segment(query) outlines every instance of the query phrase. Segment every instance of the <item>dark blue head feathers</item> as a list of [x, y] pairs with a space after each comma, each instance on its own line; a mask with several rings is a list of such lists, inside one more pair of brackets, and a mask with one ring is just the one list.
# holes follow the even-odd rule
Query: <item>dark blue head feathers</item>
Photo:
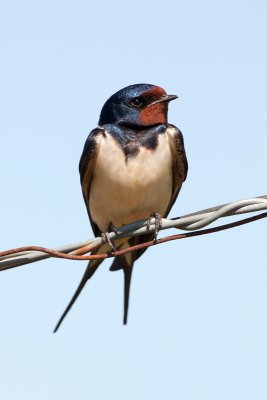
[[100, 115], [99, 125], [114, 124], [138, 128], [152, 126], [166, 123], [167, 121], [168, 102], [176, 98], [178, 96], [168, 96], [163, 88], [150, 84], [136, 84], [125, 87], [114, 94], [105, 102]]
[[133, 99], [137, 98], [145, 92], [155, 86], [154, 85], [148, 84], [135, 84], [126, 87], [120, 90], [111, 96], [105, 103], [100, 114], [99, 125], [100, 125], [124, 122], [123, 121], [128, 113], [129, 120], [133, 119], [134, 121], [138, 114], [138, 110], [136, 108], [132, 108], [129, 103]]

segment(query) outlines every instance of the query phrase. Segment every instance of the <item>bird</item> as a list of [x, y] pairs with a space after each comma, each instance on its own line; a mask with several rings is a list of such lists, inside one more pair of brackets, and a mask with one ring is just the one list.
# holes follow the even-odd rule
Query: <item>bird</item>
[[[187, 176], [188, 166], [182, 133], [176, 126], [168, 123], [168, 106], [170, 101], [174, 100], [179, 96], [173, 95], [168, 95], [164, 89], [159, 86], [141, 83], [128, 86], [116, 92], [105, 102], [101, 111], [97, 128], [93, 129], [86, 140], [80, 160], [79, 168], [82, 191], [90, 222], [95, 236], [107, 237], [107, 232], [122, 226], [138, 220], [148, 219], [155, 216], [159, 227], [161, 218], [167, 217]], [[110, 271], [124, 270], [124, 305], [123, 324], [127, 323], [131, 277], [134, 263], [147, 249], [141, 249], [115, 257]], [[93, 275], [104, 259], [90, 260], [78, 287], [71, 300], [58, 322], [54, 330], [56, 332], [87, 282]], [[155, 233], [149, 233], [141, 236], [121, 239], [116, 242], [116, 249], [120, 250], [154, 239]], [[107, 252], [111, 243], [107, 241], [97, 250], [93, 254]]]

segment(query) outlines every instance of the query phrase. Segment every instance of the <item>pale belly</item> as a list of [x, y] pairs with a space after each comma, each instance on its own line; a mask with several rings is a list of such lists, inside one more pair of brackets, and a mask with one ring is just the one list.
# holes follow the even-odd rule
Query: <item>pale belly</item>
[[161, 215], [165, 214], [171, 198], [172, 192], [172, 169], [171, 154], [168, 135], [159, 135], [159, 144], [155, 150], [149, 150], [142, 147], [137, 155], [129, 158], [126, 163], [124, 154], [109, 134], [105, 137], [102, 137], [94, 171], [94, 175], [91, 185], [89, 197], [89, 205], [92, 219], [98, 226], [101, 231], [106, 231], [110, 224], [116, 227], [141, 219], [147, 219], [152, 214], [156, 212]]

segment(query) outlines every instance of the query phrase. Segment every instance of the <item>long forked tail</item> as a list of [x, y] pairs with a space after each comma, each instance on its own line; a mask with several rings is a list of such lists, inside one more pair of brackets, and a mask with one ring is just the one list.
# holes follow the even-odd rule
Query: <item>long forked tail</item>
[[124, 276], [124, 307], [123, 324], [126, 325], [127, 323], [128, 312], [129, 302], [130, 289], [131, 279], [133, 268], [133, 264], [130, 266], [126, 266], [128, 267], [123, 268]]
[[[135, 256], [132, 252], [121, 256], [117, 256], [114, 260], [110, 269], [112, 272], [123, 268], [124, 276], [124, 307], [123, 324], [126, 325], [127, 324], [127, 320], [129, 304], [130, 287], [131, 281], [132, 272]], [[53, 332], [57, 332], [58, 329], [78, 297], [86, 283], [93, 275], [103, 260], [102, 258], [98, 260], [91, 260], [89, 263], [80, 283], [73, 296], [58, 322]], [[107, 252], [106, 251], [109, 245], [105, 244], [94, 253], [94, 254]], [[127, 242], [122, 244], [124, 246], [120, 246], [119, 249], [128, 247], [129, 245]], [[131, 238], [134, 240], [137, 238]]]
[[103, 260], [104, 259], [100, 259], [98, 260], [94, 260], [90, 261], [83, 276], [79, 285], [74, 294], [72, 298], [62, 315], [53, 331], [55, 333], [59, 328], [61, 324], [73, 305], [81, 292], [86, 283], [93, 275]]
[[122, 269], [123, 269], [124, 275], [124, 305], [123, 324], [126, 325], [127, 323], [128, 312], [129, 304], [129, 300], [130, 290], [131, 280], [134, 261], [133, 256], [130, 252], [130, 254], [126, 254], [121, 256], [116, 257], [111, 267], [110, 268], [111, 271], [116, 271]]

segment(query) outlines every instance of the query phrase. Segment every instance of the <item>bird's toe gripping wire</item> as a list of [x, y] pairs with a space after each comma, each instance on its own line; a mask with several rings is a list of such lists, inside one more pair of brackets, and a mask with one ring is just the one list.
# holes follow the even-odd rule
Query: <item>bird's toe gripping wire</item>
[[114, 253], [116, 251], [116, 247], [114, 243], [112, 241], [109, 236], [109, 232], [107, 231], [104, 232], [103, 231], [101, 235], [103, 240], [106, 243], [108, 243]]
[[157, 237], [159, 232], [162, 227], [162, 218], [160, 214], [155, 212], [156, 213], [151, 214], [147, 222], [147, 227], [149, 230], [152, 223], [153, 218], [154, 220], [155, 228], [155, 232], [154, 241], [157, 241]]

